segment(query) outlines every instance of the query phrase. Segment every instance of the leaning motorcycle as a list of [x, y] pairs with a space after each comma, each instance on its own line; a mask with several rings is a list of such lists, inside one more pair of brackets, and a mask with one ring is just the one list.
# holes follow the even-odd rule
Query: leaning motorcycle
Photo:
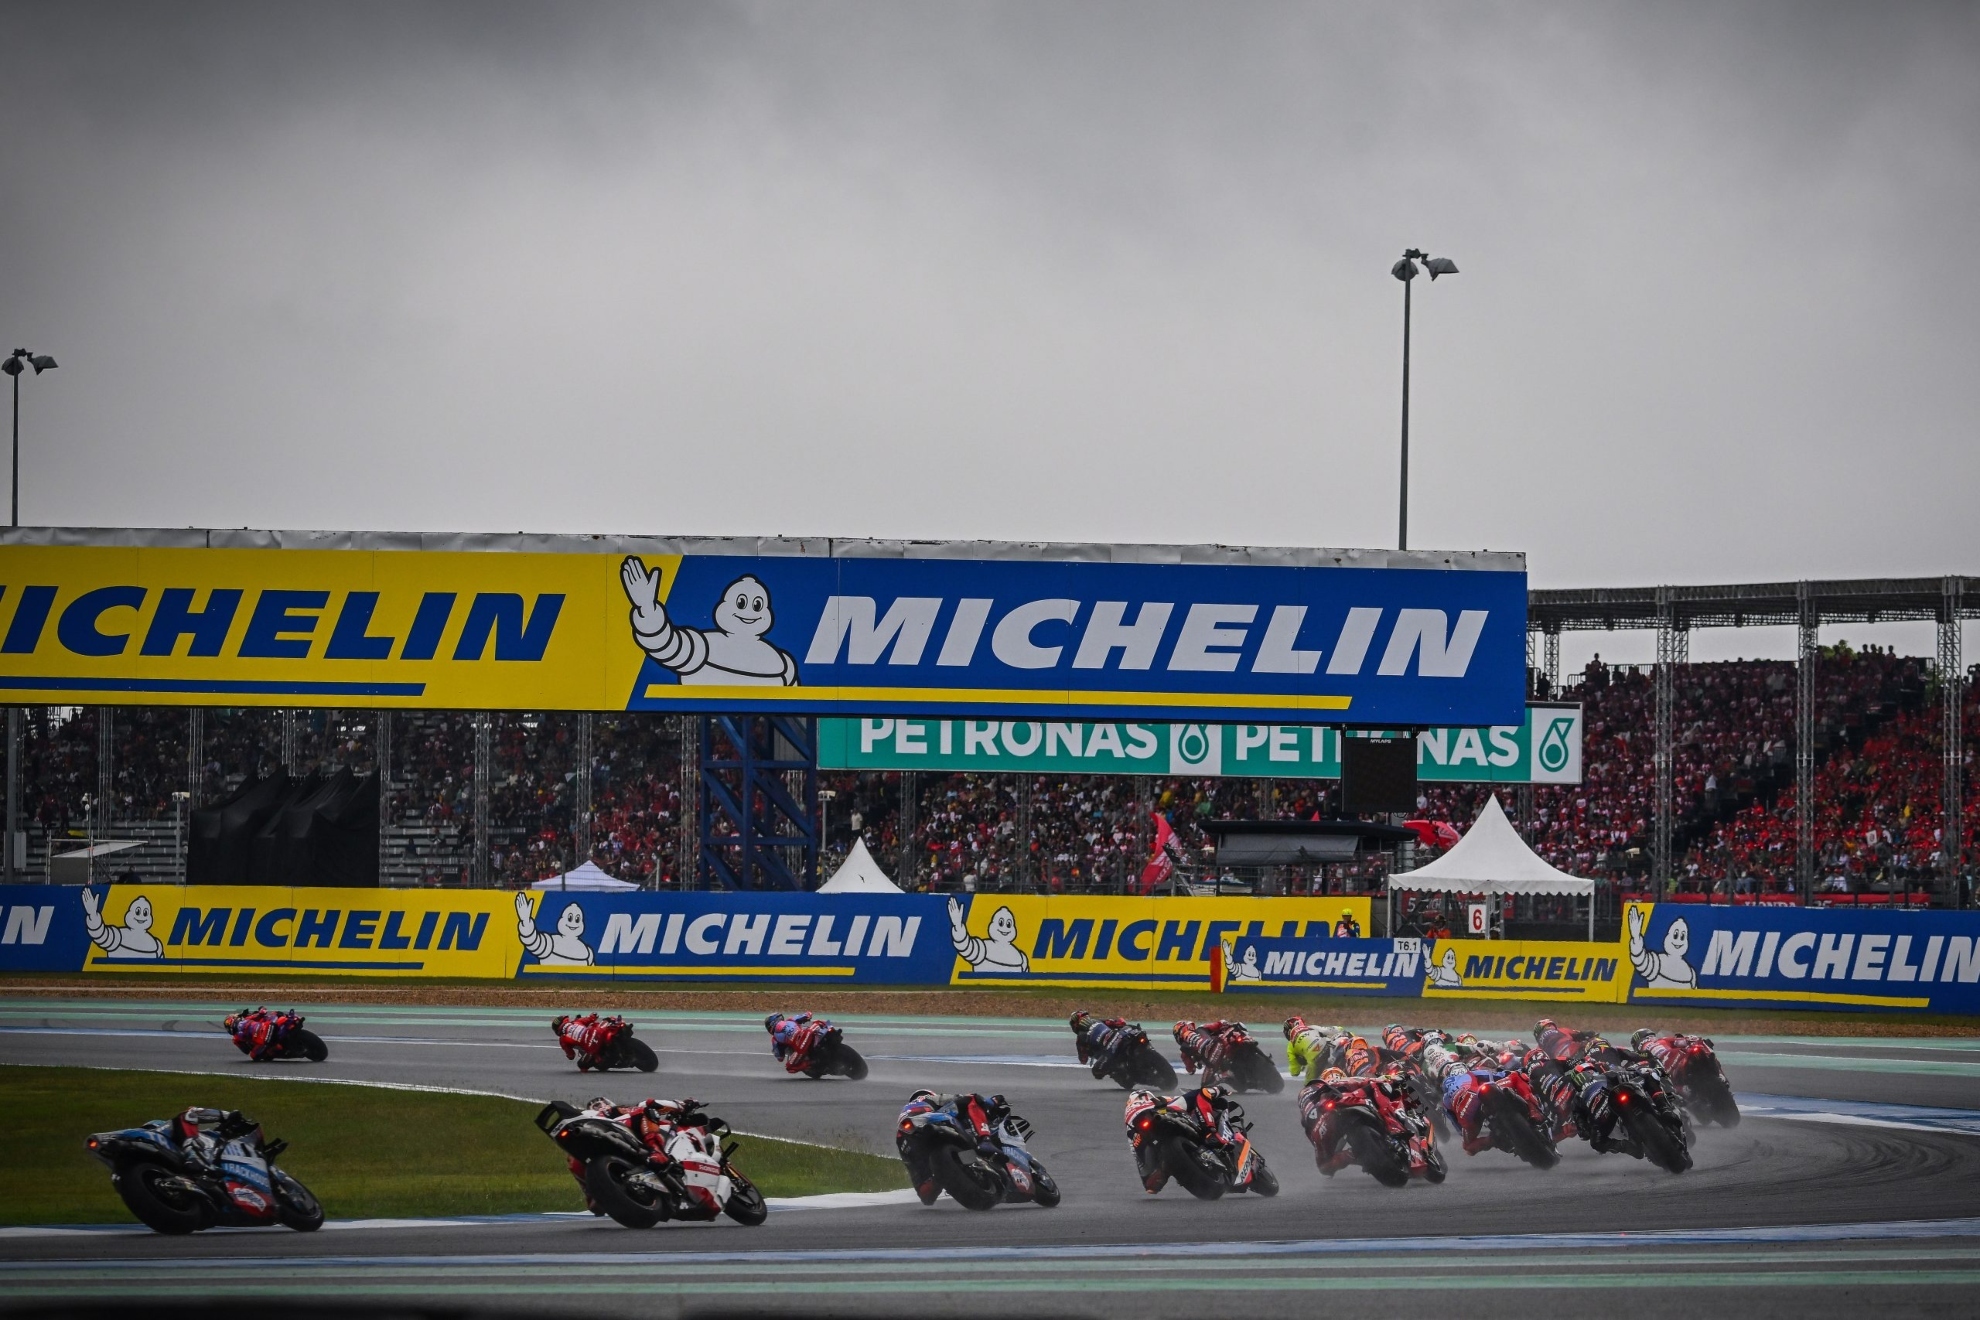
[[1523, 1072], [1507, 1071], [1480, 1081], [1473, 1089], [1483, 1109], [1482, 1128], [1495, 1149], [1510, 1152], [1523, 1162], [1537, 1169], [1552, 1169], [1559, 1161], [1558, 1149], [1550, 1134], [1551, 1122], [1542, 1103]]
[[1173, 1064], [1155, 1049], [1141, 1024], [1130, 1024], [1122, 1029], [1123, 1037], [1116, 1043], [1107, 1065], [1095, 1073], [1098, 1077], [1113, 1080], [1125, 1090], [1143, 1084], [1168, 1092], [1176, 1087], [1178, 1079]]
[[1443, 1182], [1448, 1170], [1435, 1144], [1434, 1131], [1425, 1109], [1416, 1102], [1406, 1077], [1368, 1079], [1364, 1084], [1341, 1086], [1313, 1083], [1300, 1096], [1301, 1119], [1315, 1150], [1316, 1164], [1327, 1177], [1351, 1162], [1387, 1187], [1403, 1187], [1416, 1178], [1435, 1184]]
[[630, 1117], [609, 1118], [554, 1101], [537, 1114], [536, 1123], [570, 1157], [584, 1166], [584, 1189], [597, 1207], [623, 1226], [646, 1229], [666, 1220], [709, 1221], [723, 1214], [745, 1226], [760, 1226], [768, 1216], [767, 1203], [758, 1189], [733, 1166], [738, 1143], [721, 1141], [731, 1133], [726, 1123], [691, 1104], [663, 1131], [657, 1152], [633, 1130]]
[[1060, 1190], [1044, 1164], [1029, 1153], [1030, 1124], [1012, 1113], [994, 1127], [990, 1140], [981, 1140], [971, 1126], [953, 1111], [916, 1101], [903, 1110], [897, 1128], [897, 1145], [905, 1164], [911, 1159], [928, 1167], [940, 1188], [967, 1210], [988, 1210], [999, 1204], [1031, 1202], [1047, 1209], [1060, 1204]]
[[809, 1078], [818, 1079], [831, 1074], [838, 1074], [854, 1081], [865, 1080], [869, 1071], [867, 1062], [853, 1047], [844, 1042], [842, 1029], [822, 1018], [807, 1025], [811, 1029], [808, 1040], [801, 1041], [799, 1047], [807, 1061], [801, 1071]]
[[1593, 1096], [1584, 1098], [1583, 1106], [1595, 1130], [1613, 1149], [1646, 1160], [1675, 1175], [1692, 1168], [1691, 1131], [1687, 1113], [1659, 1067], [1655, 1063], [1621, 1063], [1604, 1064]]
[[1230, 1084], [1237, 1090], [1276, 1094], [1284, 1090], [1285, 1080], [1267, 1052], [1242, 1024], [1234, 1024], [1224, 1035], [1226, 1054], [1225, 1072]]
[[1281, 1185], [1249, 1138], [1251, 1127], [1240, 1105], [1230, 1104], [1225, 1116], [1233, 1138], [1227, 1145], [1199, 1116], [1169, 1108], [1154, 1093], [1138, 1089], [1129, 1098], [1125, 1119], [1131, 1145], [1140, 1160], [1162, 1168], [1191, 1195], [1202, 1200], [1217, 1200], [1227, 1193], [1249, 1191], [1268, 1198], [1276, 1195]]
[[[305, 1059], [311, 1062], [321, 1062], [327, 1059], [327, 1045], [317, 1034], [305, 1028], [303, 1015], [292, 1011], [269, 1013], [264, 1010], [256, 1010], [270, 1025], [273, 1046], [263, 1056], [264, 1061], [278, 1059]], [[234, 1043], [245, 1054], [252, 1056], [252, 1043], [241, 1041], [236, 1035]]]
[[1654, 1049], [1654, 1055], [1678, 1090], [1687, 1109], [1702, 1123], [1716, 1123], [1726, 1128], [1736, 1127], [1741, 1120], [1738, 1105], [1709, 1039], [1690, 1035], [1674, 1035], [1661, 1042], [1662, 1048]]
[[579, 1071], [630, 1068], [649, 1073], [658, 1069], [658, 1059], [651, 1047], [635, 1037], [633, 1024], [618, 1016], [603, 1018], [596, 1026], [599, 1034], [588, 1051], [580, 1051], [576, 1060]]
[[143, 1223], [161, 1234], [182, 1235], [213, 1227], [284, 1226], [307, 1233], [321, 1227], [325, 1214], [313, 1194], [298, 1180], [275, 1164], [275, 1158], [287, 1149], [287, 1142], [266, 1140], [260, 1126], [234, 1112], [223, 1117], [216, 1137], [201, 1139], [214, 1148], [214, 1158], [206, 1159], [182, 1147], [170, 1135], [173, 1120], [155, 1120], [134, 1128], [98, 1133], [87, 1138], [87, 1151], [110, 1168], [114, 1186], [127, 1207]]

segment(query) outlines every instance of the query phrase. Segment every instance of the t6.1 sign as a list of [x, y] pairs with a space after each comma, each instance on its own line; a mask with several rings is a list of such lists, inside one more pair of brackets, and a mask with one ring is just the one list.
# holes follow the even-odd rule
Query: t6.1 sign
[[1275, 720], [1409, 726], [1516, 724], [1523, 694], [1526, 579], [1521, 555], [1178, 547], [505, 537], [23, 529], [0, 535], [0, 691], [19, 701], [687, 711], [1074, 719]]

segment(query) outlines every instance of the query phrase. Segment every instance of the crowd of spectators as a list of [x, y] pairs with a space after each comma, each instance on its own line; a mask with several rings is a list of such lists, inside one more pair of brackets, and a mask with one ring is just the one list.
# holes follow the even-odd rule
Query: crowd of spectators
[[[1150, 856], [1155, 812], [1173, 825], [1179, 884], [1217, 881], [1209, 822], [1232, 818], [1306, 819], [1337, 814], [1337, 786], [1315, 781], [821, 772], [825, 837], [821, 872], [835, 866], [858, 837], [909, 887], [952, 891], [1030, 887], [1060, 892], [1116, 892], [1136, 884]], [[281, 768], [286, 727], [295, 773], [378, 769], [378, 713], [225, 709], [202, 712], [198, 774], [189, 776], [186, 709], [31, 707], [25, 714], [23, 801], [31, 826], [53, 835], [127, 821], [171, 819], [192, 776], [194, 806], [210, 805]], [[1854, 889], [1915, 884], [1934, 870], [1940, 823], [1937, 702], [1924, 661], [1842, 644], [1824, 650], [1817, 672], [1818, 844], [1826, 884]], [[1791, 662], [1739, 661], [1687, 665], [1676, 678], [1674, 790], [1683, 887], [1710, 893], [1789, 888], [1794, 854], [1793, 752], [1796, 669]], [[1654, 682], [1647, 667], [1609, 667], [1598, 658], [1558, 698], [1584, 704], [1583, 784], [1534, 788], [1522, 830], [1554, 865], [1629, 889], [1646, 870], [1653, 797]], [[682, 720], [631, 713], [593, 716], [589, 858], [612, 874], [663, 887], [691, 883], [693, 804], [684, 802]], [[510, 712], [491, 715], [491, 865], [498, 881], [523, 884], [586, 860], [580, 854], [577, 716]], [[411, 855], [455, 858], [429, 878], [454, 879], [472, 836], [476, 723], [468, 712], [394, 712], [386, 818]], [[1483, 784], [1424, 787], [1418, 815], [1464, 828], [1492, 790]], [[1277, 873], [1270, 882], [1291, 892], [1367, 887], [1386, 863]], [[101, 721], [112, 721], [112, 794], [108, 808], [97, 802]], [[913, 840], [902, 848], [903, 794], [913, 785]], [[1980, 704], [1966, 710], [1969, 763], [1980, 737]], [[1968, 835], [1980, 832], [1980, 808], [1967, 811]]]

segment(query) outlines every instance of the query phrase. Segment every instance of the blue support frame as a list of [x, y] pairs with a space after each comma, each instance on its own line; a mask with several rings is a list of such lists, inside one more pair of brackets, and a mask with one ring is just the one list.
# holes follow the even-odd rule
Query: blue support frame
[[[701, 889], [801, 891], [815, 888], [818, 882], [817, 720], [774, 716], [715, 716], [702, 718], [699, 787], [700, 851], [697, 882]], [[801, 775], [801, 789], [794, 793], [788, 777]]]

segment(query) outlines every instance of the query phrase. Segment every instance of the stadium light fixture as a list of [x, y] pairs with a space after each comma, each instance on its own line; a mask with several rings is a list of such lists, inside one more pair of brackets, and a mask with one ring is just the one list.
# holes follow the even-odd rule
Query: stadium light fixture
[[1417, 263], [1421, 262], [1433, 283], [1439, 276], [1459, 273], [1455, 262], [1448, 258], [1434, 258], [1419, 249], [1409, 248], [1391, 268], [1392, 276], [1402, 282], [1405, 289], [1399, 511], [1398, 549], [1406, 550], [1409, 494], [1409, 401], [1411, 310], [1411, 289], [1413, 281], [1420, 272]]
[[11, 493], [11, 526], [18, 527], [19, 441], [19, 387], [25, 364], [32, 367], [37, 377], [46, 370], [58, 368], [58, 364], [51, 355], [35, 354], [26, 349], [17, 349], [0, 362], [0, 369], [13, 379], [13, 429]]

